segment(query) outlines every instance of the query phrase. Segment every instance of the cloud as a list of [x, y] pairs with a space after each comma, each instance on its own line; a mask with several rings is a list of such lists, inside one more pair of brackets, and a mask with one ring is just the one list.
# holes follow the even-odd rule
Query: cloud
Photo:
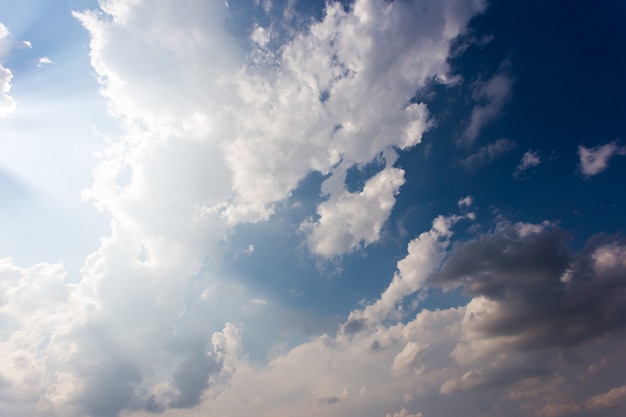
[[356, 320], [364, 320], [376, 323], [388, 317], [405, 297], [423, 288], [430, 274], [434, 272], [440, 265], [444, 258], [452, 235], [451, 227], [463, 217], [456, 215], [450, 216], [438, 216], [433, 222], [430, 230], [421, 234], [409, 242], [407, 249], [408, 255], [397, 263], [397, 270], [390, 284], [383, 292], [378, 300], [364, 309], [351, 312], [348, 323], [352, 323]]
[[38, 61], [37, 66], [40, 67], [44, 65], [51, 64], [54, 62], [48, 57], [42, 57], [38, 59]]
[[612, 408], [622, 404], [626, 402], [626, 385], [621, 386], [617, 387], [611, 389], [607, 392], [595, 395], [586, 401], [585, 404], [586, 408], [592, 411], [594, 411], [605, 408]]
[[[510, 288], [512, 295], [499, 301], [491, 301], [483, 295], [475, 296], [467, 306], [432, 311], [422, 310], [405, 323], [391, 320], [367, 326], [367, 321], [350, 318], [336, 335], [320, 335], [272, 359], [266, 367], [241, 361], [229, 387], [216, 400], [204, 402], [202, 411], [219, 415], [227, 410], [240, 415], [254, 409], [259, 416], [320, 415], [332, 416], [393, 415], [383, 408], [391, 404], [405, 404], [405, 410], [396, 415], [409, 415], [408, 409], [420, 409], [426, 415], [448, 415], [463, 406], [470, 414], [523, 416], [532, 415], [555, 416], [578, 412], [584, 408], [579, 398], [592, 398], [600, 381], [609, 377], [606, 368], [598, 368], [593, 381], [575, 377], [587, 374], [590, 366], [603, 360], [600, 356], [610, 349], [616, 364], [622, 364], [623, 355], [615, 344], [620, 329], [615, 328], [611, 337], [591, 337], [573, 344], [543, 343], [532, 346], [518, 342], [525, 332], [524, 327], [509, 323], [496, 332], [485, 331], [475, 324], [496, 321], [506, 312], [504, 305], [518, 313], [517, 288]], [[591, 258], [590, 276], [574, 277], [588, 283], [585, 294], [600, 292], [611, 297], [604, 287], [608, 275], [618, 280], [625, 268], [622, 242], [610, 238], [590, 239], [586, 249], [570, 258], [581, 259], [578, 269]], [[466, 244], [490, 239], [495, 235], [510, 235], [513, 240], [527, 240], [528, 247], [561, 233], [549, 225], [539, 226], [522, 238], [516, 231], [530, 228], [503, 223], [498, 230]], [[596, 319], [586, 321], [581, 315], [571, 318], [564, 313], [558, 317], [566, 333], [575, 319], [592, 324]], [[502, 262], [501, 275], [511, 276], [519, 272], [519, 264]], [[547, 288], [537, 285], [533, 298], [546, 297]], [[525, 250], [512, 244], [500, 250], [505, 253]], [[427, 280], [424, 285], [435, 285], [440, 276], [427, 272], [435, 281]], [[483, 258], [475, 258], [476, 265], [493, 263]], [[414, 263], [414, 273], [423, 269], [423, 264]], [[539, 321], [525, 314], [532, 327]], [[553, 308], [557, 312], [565, 307], [557, 301]], [[537, 253], [552, 246], [540, 243]], [[622, 303], [605, 298], [606, 303], [618, 306]], [[462, 248], [448, 253], [451, 261]], [[502, 302], [503, 309], [493, 309], [494, 302]], [[469, 346], [479, 348], [470, 355]], [[573, 354], [574, 362], [563, 358]], [[409, 266], [405, 264], [402, 272], [408, 273]], [[532, 282], [518, 285], [532, 287]]]
[[537, 166], [541, 163], [541, 158], [538, 153], [531, 150], [527, 150], [524, 154], [520, 162], [513, 173], [513, 177], [518, 177], [526, 171], [531, 168]]
[[[620, 241], [614, 241], [602, 236], [591, 239], [579, 254], [571, 254], [567, 246], [568, 235], [560, 229], [544, 225], [531, 231], [527, 225], [519, 226], [506, 224], [494, 233], [467, 243], [445, 262], [441, 270], [428, 279], [431, 284], [449, 287], [460, 286], [474, 298], [467, 307], [475, 309], [475, 314], [467, 317], [466, 328], [481, 335], [481, 341], [490, 338], [513, 349], [539, 349], [549, 347], [569, 347], [614, 333], [626, 325], [621, 306], [626, 296], [626, 282], [619, 275], [626, 267], [626, 245]], [[457, 352], [461, 356], [472, 353], [473, 347], [469, 344]], [[485, 345], [476, 346], [476, 351], [486, 352]]]
[[466, 128], [461, 137], [461, 143], [471, 144], [477, 139], [483, 127], [488, 123], [501, 115], [501, 109], [511, 96], [513, 80], [505, 73], [500, 73], [485, 82], [477, 83], [474, 89], [473, 98], [477, 103], [472, 112], [469, 126]]
[[411, 414], [409, 414], [406, 408], [403, 408], [399, 413], [387, 414], [386, 417], [423, 417], [421, 413]]
[[460, 208], [467, 208], [471, 207], [473, 203], [473, 199], [472, 196], [467, 196], [458, 200], [457, 204], [459, 207]]
[[579, 164], [580, 171], [586, 179], [587, 178], [599, 174], [608, 168], [609, 161], [613, 156], [620, 155], [626, 155], [626, 147], [618, 146], [617, 140], [609, 143], [591, 148], [587, 148], [581, 145], [578, 149], [578, 153], [580, 160]]
[[[24, 270], [6, 260], [0, 263], [2, 294], [11, 295], [0, 302], [0, 316], [12, 315], [18, 324], [0, 346], [4, 360], [0, 369], [13, 398], [20, 400], [20, 415], [45, 415], [42, 407], [52, 401], [58, 415], [113, 415], [146, 416], [145, 411], [177, 416], [176, 407], [192, 407], [206, 415], [244, 415], [253, 411], [260, 416], [333, 416], [387, 415], [393, 403], [429, 415], [448, 415], [463, 406], [469, 413], [496, 416], [555, 415], [585, 407], [599, 414], [621, 404], [621, 385], [603, 394], [597, 394], [597, 383], [623, 371], [623, 353], [614, 347], [623, 323], [624, 273], [626, 269], [626, 243], [608, 236], [593, 237], [580, 253], [572, 253], [566, 248], [567, 234], [548, 223], [535, 226], [529, 223], [501, 224], [496, 230], [456, 248], [448, 244], [456, 218], [437, 217], [430, 229], [409, 244], [407, 257], [398, 263], [397, 271], [381, 300], [404, 280], [412, 283], [396, 293], [395, 301], [428, 286], [463, 286], [472, 298], [467, 306], [430, 311], [423, 309], [405, 322], [393, 319], [371, 325], [364, 318], [354, 330], [316, 336], [264, 362], [249, 360], [242, 352], [242, 328], [228, 323], [208, 341], [201, 333], [175, 338], [167, 325], [159, 337], [149, 328], [167, 319], [160, 311], [135, 303], [142, 325], [129, 325], [110, 315], [115, 314], [103, 292], [103, 284], [89, 280], [79, 285], [65, 285], [63, 266], [42, 264]], [[372, 317], [367, 305], [359, 314], [353, 313], [343, 327], [348, 328], [355, 316]], [[592, 364], [610, 363], [591, 374]], [[445, 261], [439, 272], [438, 261], [430, 261], [432, 255]], [[569, 282], [559, 277], [571, 270]], [[135, 321], [136, 317], [123, 313], [125, 320]], [[577, 359], [573, 362], [563, 358], [570, 354]], [[101, 296], [91, 293], [93, 283]], [[111, 329], [112, 323], [126, 328]], [[185, 315], [193, 313], [191, 303]], [[581, 405], [580, 398], [590, 398]], [[118, 290], [117, 297], [127, 296]], [[541, 338], [529, 336], [538, 332]]]
[[264, 47], [269, 43], [270, 39], [270, 34], [267, 29], [260, 26], [257, 26], [253, 31], [250, 38], [253, 42], [257, 43], [260, 47]]
[[[223, 308], [223, 300], [247, 306], [264, 302], [245, 292], [225, 291], [213, 274], [220, 261], [221, 245], [238, 223], [266, 220], [312, 171], [326, 175], [316, 217], [303, 225], [311, 252], [330, 257], [376, 242], [404, 181], [404, 171], [395, 165], [394, 150], [416, 146], [429, 126], [427, 106], [411, 102], [416, 90], [447, 70], [448, 45], [485, 3], [461, 1], [433, 2], [424, 10], [418, 2], [357, 1], [351, 9], [330, 4], [324, 17], [272, 52], [272, 64], [250, 65], [248, 52], [235, 43], [222, 25], [228, 8], [208, 2], [117, 0], [101, 2], [101, 10], [76, 14], [91, 36], [91, 58], [111, 110], [119, 119], [124, 132], [103, 150], [93, 174], [93, 184], [83, 195], [111, 216], [111, 232], [85, 261], [79, 284], [67, 283], [63, 264], [38, 264], [24, 269], [7, 260], [0, 262], [2, 341], [0, 348], [0, 414], [19, 416], [109, 416], [181, 415], [189, 408], [202, 415], [324, 416], [401, 415], [451, 415], [461, 409], [472, 415], [529, 415], [556, 397], [570, 399], [566, 385], [575, 380], [585, 398], [592, 398], [591, 385], [623, 366], [619, 352], [610, 351], [613, 336], [622, 328], [624, 242], [608, 237], [591, 240], [585, 250], [575, 255], [568, 251], [566, 233], [546, 224], [511, 224], [463, 245], [452, 245], [452, 227], [467, 215], [437, 216], [429, 229], [413, 238], [379, 299], [351, 313], [335, 334], [316, 335], [278, 351], [270, 359], [251, 359], [244, 350], [245, 328], [225, 321], [237, 308]], [[424, 290], [463, 288], [472, 300], [465, 306], [405, 313], [400, 306], [408, 296], [420, 297]], [[344, 176], [348, 169], [375, 161], [382, 153], [386, 166], [366, 181], [362, 191], [348, 191]], [[505, 89], [493, 79], [478, 96], [486, 100], [475, 124], [482, 126]], [[587, 347], [595, 342], [612, 366], [579, 380], [598, 359]], [[479, 163], [493, 159], [511, 143], [503, 139], [482, 149]], [[564, 364], [566, 346], [579, 359], [573, 364]]]
[[[427, 106], [410, 100], [432, 77], [447, 71], [448, 42], [464, 30], [471, 16], [484, 8], [483, 2], [437, 2], [425, 13], [414, 3], [359, 0], [348, 11], [338, 4], [328, 5], [325, 17], [276, 47], [258, 31], [244, 47], [235, 42], [225, 27], [227, 9], [222, 4], [172, 1], [114, 0], [100, 3], [100, 10], [74, 13], [90, 35], [90, 58], [110, 110], [120, 122], [124, 132], [101, 151], [91, 187], [82, 195], [111, 217], [111, 233], [85, 262], [79, 292], [94, 303], [94, 310], [81, 325], [72, 327], [67, 342], [73, 346], [62, 370], [69, 380], [61, 404], [75, 404], [75, 415], [88, 413], [113, 416], [149, 410], [172, 414], [174, 408], [207, 407], [202, 398], [229, 394], [231, 385], [248, 392], [237, 381], [251, 368], [254, 381], [272, 370], [256, 369], [239, 356], [238, 332], [220, 322], [228, 312], [218, 312], [209, 288], [215, 288], [215, 280], [207, 271], [220, 263], [220, 245], [238, 223], [268, 220], [278, 203], [287, 199], [305, 177], [315, 170], [327, 176], [327, 199], [318, 206], [319, 219], [311, 222], [307, 236], [312, 251], [329, 257], [375, 242], [394, 204], [396, 194], [404, 181], [404, 170], [392, 167], [396, 149], [407, 149], [418, 144], [429, 126]], [[382, 153], [389, 165], [367, 181], [362, 191], [348, 193], [341, 170], [375, 161]], [[347, 398], [332, 405], [339, 408], [358, 393], [342, 396], [346, 384], [312, 394], [310, 398]], [[233, 304], [250, 305], [250, 293], [228, 297]], [[100, 378], [103, 395], [94, 397]], [[344, 227], [346, 215], [357, 220]], [[254, 61], [257, 52], [263, 54], [263, 61]], [[363, 213], [354, 217], [355, 207]]]
[[[406, 149], [419, 144], [423, 133], [430, 127], [426, 105], [410, 101], [416, 92], [435, 76], [448, 70], [446, 59], [449, 41], [462, 31], [469, 17], [483, 6], [479, 1], [466, 8], [461, 2], [432, 5], [424, 14], [416, 3], [406, 2], [387, 3], [377, 0], [356, 1], [348, 11], [338, 3], [329, 4], [323, 19], [313, 24], [306, 35], [298, 36], [275, 52], [270, 68], [250, 69], [239, 72], [233, 82], [242, 103], [235, 119], [235, 139], [225, 144], [226, 160], [233, 175], [234, 198], [221, 208], [221, 213], [230, 223], [265, 220], [274, 212], [274, 203], [286, 197], [311, 170], [333, 175], [340, 161], [346, 170], [355, 164], [366, 164], [393, 148]], [[276, 66], [282, 70], [269, 78], [263, 75]]]
[[[5, 116], [14, 112], [17, 105], [14, 99], [9, 94], [11, 87], [11, 82], [13, 75], [10, 69], [4, 67], [0, 61], [0, 116]], [[8, 29], [0, 21], [0, 59], [3, 59], [4, 51], [7, 47], [4, 45], [8, 43], [7, 39], [9, 35]]]
[[517, 146], [515, 142], [506, 138], [502, 138], [480, 148], [474, 153], [468, 156], [461, 161], [462, 166], [469, 170], [475, 169], [481, 166], [491, 162], [504, 154], [513, 150]]
[[388, 168], [381, 171], [366, 182], [361, 192], [349, 193], [345, 188], [337, 192], [332, 192], [330, 199], [320, 204], [317, 210], [320, 219], [315, 222], [304, 222], [301, 226], [301, 230], [308, 234], [307, 241], [312, 253], [325, 257], [331, 257], [350, 252], [356, 248], [366, 246], [378, 240], [381, 230], [395, 203], [395, 197], [404, 181], [404, 171], [396, 168]]

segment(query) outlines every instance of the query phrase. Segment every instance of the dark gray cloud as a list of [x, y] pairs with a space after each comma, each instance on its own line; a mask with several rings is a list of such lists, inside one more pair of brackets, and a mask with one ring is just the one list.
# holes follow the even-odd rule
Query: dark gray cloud
[[461, 285], [469, 295], [486, 297], [493, 302], [486, 314], [473, 321], [476, 330], [485, 337], [509, 336], [514, 348], [528, 350], [550, 347], [569, 347], [603, 336], [626, 327], [626, 242], [613, 237], [599, 235], [589, 240], [583, 250], [578, 253], [570, 252], [568, 234], [557, 227], [523, 234], [518, 227], [506, 224], [496, 231], [465, 244], [447, 260], [441, 270], [428, 278], [431, 285], [446, 287]]

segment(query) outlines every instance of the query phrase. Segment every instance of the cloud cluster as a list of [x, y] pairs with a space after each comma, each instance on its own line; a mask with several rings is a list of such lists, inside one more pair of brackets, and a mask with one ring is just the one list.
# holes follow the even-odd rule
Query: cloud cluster
[[[63, 265], [42, 265], [24, 269], [7, 262], [5, 274], [19, 276], [6, 292], [11, 295], [3, 316], [11, 324], [2, 347], [11, 359], [2, 370], [3, 386], [17, 404], [3, 406], [7, 415], [43, 414], [113, 416], [123, 413], [163, 413], [200, 406], [206, 396], [219, 396], [249, 364], [241, 358], [241, 333], [210, 306], [214, 299], [205, 295], [215, 285], [206, 268], [220, 262], [220, 245], [236, 223], [269, 219], [276, 203], [285, 199], [312, 170], [329, 176], [322, 190], [329, 196], [318, 208], [319, 219], [305, 224], [313, 253], [331, 257], [377, 241], [403, 181], [403, 170], [394, 167], [395, 151], [417, 145], [429, 125], [426, 105], [410, 101], [417, 91], [439, 73], [445, 73], [448, 42], [461, 32], [472, 15], [484, 7], [482, 2], [435, 2], [426, 10], [413, 3], [360, 0], [349, 9], [330, 3], [323, 18], [271, 52], [267, 35], [257, 28], [253, 42], [243, 49], [226, 30], [224, 4], [170, 1], [112, 0], [99, 2], [100, 9], [74, 13], [90, 35], [90, 57], [110, 109], [123, 127], [123, 135], [110, 141], [93, 172], [93, 185], [82, 195], [111, 217], [111, 234], [101, 240], [100, 247], [86, 259], [78, 285], [65, 284]], [[381, 157], [385, 159], [387, 167], [367, 181], [362, 191], [348, 192], [341, 171]], [[20, 287], [33, 291], [46, 286], [38, 301], [41, 321], [19, 314]], [[335, 392], [321, 392], [315, 398], [332, 407], [362, 395], [342, 386]], [[357, 206], [364, 214], [341, 231], [335, 228]], [[256, 47], [269, 54], [264, 62], [251, 62]], [[250, 294], [240, 294], [242, 304], [249, 302]]]
[[[435, 241], [440, 248], [451, 235], [452, 219], [444, 217], [435, 220], [432, 228], [410, 244], [407, 256], [399, 262], [393, 281], [377, 302], [353, 312], [336, 335], [323, 335], [297, 346], [263, 366], [246, 363], [240, 365], [231, 382], [231, 386], [213, 401], [203, 404], [205, 412], [219, 414], [228, 411], [241, 414], [252, 411], [261, 416], [287, 416], [296, 413], [309, 416], [421, 415], [448, 415], [462, 408], [481, 415], [541, 416], [584, 415], [590, 411], [605, 416], [615, 415], [623, 402], [623, 381], [616, 369], [623, 370], [624, 316], [623, 306], [626, 293], [626, 244], [618, 238], [606, 236], [592, 237], [581, 252], [572, 252], [568, 246], [567, 234], [550, 223], [500, 223], [495, 230], [455, 248], [444, 249], [442, 268], [431, 260]], [[412, 276], [423, 276], [394, 297], [399, 299], [427, 287], [450, 289], [461, 287], [471, 299], [466, 306], [433, 311], [422, 310], [405, 323], [395, 320], [379, 321], [373, 313], [406, 276], [409, 282]], [[389, 403], [404, 404], [403, 411], [390, 413], [384, 406]]]
[[[463, 215], [438, 215], [430, 228], [411, 240], [388, 285], [378, 299], [352, 312], [336, 333], [317, 336], [276, 353], [266, 361], [249, 359], [244, 349], [245, 326], [231, 323], [221, 300], [268, 309], [270, 301], [244, 293], [222, 291], [209, 271], [220, 262], [221, 244], [239, 223], [266, 220], [312, 171], [325, 175], [315, 216], [299, 224], [312, 254], [331, 258], [377, 242], [404, 180], [404, 171], [396, 166], [396, 150], [417, 146], [430, 125], [427, 106], [412, 101], [417, 90], [447, 71], [448, 45], [485, 6], [483, 1], [388, 2], [381, 0], [358, 0], [348, 9], [337, 3], [328, 4], [325, 16], [272, 50], [273, 36], [255, 26], [249, 46], [238, 45], [223, 26], [228, 7], [219, 2], [159, 0], [101, 0], [99, 10], [75, 13], [91, 37], [91, 60], [112, 113], [119, 119], [124, 132], [104, 149], [84, 197], [111, 216], [111, 232], [85, 261], [79, 284], [68, 283], [62, 263], [18, 267], [8, 259], [0, 261], [0, 395], [0, 414], [16, 416], [91, 416], [102, 417], [163, 415], [352, 416], [373, 415], [402, 417], [456, 414], [462, 408], [475, 415], [559, 415], [594, 410], [608, 415], [623, 403], [623, 382], [608, 371], [626, 371], [622, 345], [626, 299], [626, 243], [616, 237], [596, 236], [577, 254], [568, 248], [567, 234], [550, 224], [502, 223], [495, 230], [464, 244], [452, 244], [453, 228], [473, 218], [471, 197], [458, 200]], [[511, 80], [500, 74], [475, 90], [478, 102], [465, 137], [473, 142], [486, 122], [496, 116], [510, 93]], [[415, 310], [426, 291], [464, 291], [468, 304], [437, 310]], [[362, 190], [349, 190], [345, 180], [349, 169], [384, 159], [384, 167], [365, 181]], [[510, 141], [503, 139], [480, 149], [468, 167], [484, 163], [513, 148]], [[256, 3], [270, 11], [271, 1]], [[405, 308], [408, 297], [418, 301]]]
[[[437, 75], [447, 73], [448, 43], [460, 33], [471, 16], [482, 8], [481, 2], [468, 3], [456, 1], [430, 4], [424, 8], [413, 2], [390, 2], [368, 0], [355, 2], [348, 11], [338, 3], [329, 3], [324, 18], [271, 55], [271, 64], [252, 67], [238, 73], [234, 83], [242, 103], [236, 117], [236, 137], [225, 145], [227, 163], [233, 175], [234, 199], [221, 208], [221, 213], [231, 223], [267, 219], [273, 212], [274, 203], [287, 197], [309, 172], [316, 171], [334, 176], [356, 164], [366, 164], [378, 157], [381, 152], [388, 153], [394, 148], [406, 149], [420, 143], [423, 134], [430, 126], [426, 105], [410, 102], [417, 91]], [[318, 211], [320, 217], [341, 217], [344, 210], [339, 195], [330, 198]], [[367, 238], [356, 233], [350, 239], [354, 243], [320, 251], [325, 256], [349, 252]], [[384, 199], [390, 192], [382, 188], [376, 199]], [[307, 228], [310, 232], [324, 230], [321, 222], [317, 228]], [[261, 39], [257, 28], [253, 33], [254, 39]], [[337, 194], [346, 194], [346, 190], [338, 190]]]

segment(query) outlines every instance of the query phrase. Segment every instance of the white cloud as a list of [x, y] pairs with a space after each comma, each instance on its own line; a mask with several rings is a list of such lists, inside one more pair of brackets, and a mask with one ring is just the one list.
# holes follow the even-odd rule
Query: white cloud
[[251, 40], [256, 43], [261, 47], [264, 47], [269, 43], [270, 39], [270, 34], [268, 30], [268, 29], [258, 26], [253, 31], [251, 35]]
[[533, 167], [537, 166], [541, 163], [541, 159], [540, 154], [531, 150], [527, 150], [529, 151], [525, 152], [520, 162], [513, 173], [513, 176], [517, 177], [529, 169]]
[[626, 155], [626, 147], [618, 145], [617, 140], [609, 143], [591, 148], [587, 148], [581, 145], [578, 149], [578, 153], [580, 160], [580, 172], [587, 178], [599, 174], [608, 168], [609, 161], [613, 156], [620, 155]]
[[510, 97], [512, 88], [513, 80], [505, 73], [500, 73], [483, 83], [478, 83], [474, 91], [474, 99], [477, 103], [472, 112], [469, 126], [464, 131], [461, 138], [462, 142], [470, 144], [474, 142], [478, 137], [482, 129], [487, 123], [500, 116], [502, 108]]
[[362, 310], [356, 310], [350, 313], [349, 321], [365, 320], [378, 323], [388, 317], [405, 297], [422, 289], [429, 275], [439, 267], [445, 256], [452, 234], [450, 228], [463, 217], [454, 215], [449, 217], [439, 216], [433, 222], [430, 231], [421, 233], [417, 238], [410, 241], [407, 248], [408, 252], [407, 256], [398, 262], [396, 272], [391, 282], [377, 301]]
[[467, 196], [465, 197], [460, 199], [457, 204], [459, 207], [460, 208], [467, 208], [471, 207], [473, 203], [473, 199], [472, 196]]
[[42, 57], [38, 59], [38, 63], [37, 66], [40, 67], [47, 64], [51, 64], [54, 62], [48, 57]]
[[[0, 116], [5, 116], [14, 112], [17, 105], [14, 99], [9, 94], [11, 87], [11, 82], [13, 75], [10, 69], [3, 67], [1, 60], [0, 63]], [[10, 47], [7, 39], [9, 35], [8, 29], [0, 21], [0, 60], [4, 58], [5, 50]]]
[[11, 80], [13, 76], [12, 71], [0, 65], [0, 116], [5, 116], [9, 114], [14, 112], [17, 105], [14, 99], [8, 94], [11, 88]]
[[[481, 2], [470, 7], [460, 2], [434, 4], [423, 14], [416, 3], [404, 2], [387, 3], [379, 0], [363, 0], [355, 2], [353, 9], [347, 12], [338, 2], [328, 6], [323, 20], [312, 25], [308, 33], [297, 36], [278, 51], [275, 60], [269, 68], [253, 68], [240, 72], [233, 81], [242, 102], [235, 117], [236, 137], [225, 145], [227, 163], [233, 174], [235, 197], [219, 211], [230, 223], [264, 220], [272, 214], [274, 203], [285, 198], [310, 171], [333, 174], [338, 163], [343, 160], [346, 170], [350, 165], [369, 163], [379, 154], [394, 147], [405, 149], [420, 143], [422, 135], [430, 126], [426, 107], [422, 104], [408, 104], [416, 91], [436, 75], [448, 71], [446, 60], [449, 41], [461, 32], [470, 15], [481, 8]], [[272, 69], [277, 66], [282, 70], [278, 74]], [[433, 23], [445, 21], [444, 27]]]
[[381, 230], [395, 203], [395, 196], [404, 182], [404, 171], [396, 168], [386, 168], [368, 180], [365, 184], [362, 191], [351, 193], [344, 189], [337, 192], [332, 192], [329, 199], [319, 205], [317, 211], [320, 217], [318, 221], [314, 222], [307, 221], [301, 225], [301, 229], [308, 234], [307, 241], [312, 253], [325, 257], [331, 257], [350, 252], [356, 248], [369, 245], [379, 239]]

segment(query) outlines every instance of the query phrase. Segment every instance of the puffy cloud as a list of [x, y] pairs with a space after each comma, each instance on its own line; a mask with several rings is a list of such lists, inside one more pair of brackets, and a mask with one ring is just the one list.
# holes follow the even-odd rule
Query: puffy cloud
[[581, 145], [578, 149], [578, 153], [580, 160], [579, 168], [584, 177], [588, 178], [602, 172], [608, 168], [609, 161], [613, 156], [620, 155], [626, 155], [626, 147], [620, 146], [618, 145], [617, 140], [609, 143], [591, 148], [587, 148]]
[[500, 116], [502, 108], [510, 98], [513, 81], [506, 73], [500, 73], [485, 82], [479, 83], [475, 86], [473, 97], [477, 103], [472, 112], [469, 126], [465, 129], [460, 140], [464, 143], [471, 144], [478, 138], [481, 130], [487, 123]]
[[529, 151], [525, 152], [520, 162], [513, 173], [513, 177], [517, 177], [522, 174], [529, 169], [533, 167], [537, 166], [541, 163], [541, 159], [540, 154], [531, 150], [527, 150]]
[[337, 193], [331, 193], [330, 199], [322, 203], [318, 207], [319, 220], [315, 222], [306, 222], [302, 224], [301, 229], [308, 234], [307, 240], [312, 253], [326, 257], [330, 257], [349, 252], [359, 247], [368, 245], [378, 240], [381, 230], [395, 203], [395, 197], [404, 181], [404, 171], [396, 168], [386, 168], [368, 180], [360, 192], [351, 193], [344, 189]]
[[[438, 74], [447, 72], [446, 60], [449, 42], [461, 32], [469, 17], [483, 6], [481, 2], [433, 3], [424, 9], [411, 2], [385, 2], [378, 0], [356, 1], [348, 11], [338, 3], [329, 4], [323, 19], [310, 27], [308, 33], [299, 35], [275, 53], [272, 65], [251, 68], [239, 73], [233, 81], [242, 103], [236, 117], [236, 137], [225, 145], [226, 161], [233, 174], [234, 200], [221, 208], [221, 214], [231, 222], [266, 220], [273, 212], [273, 203], [285, 198], [310, 171], [334, 174], [340, 160], [346, 170], [353, 164], [365, 164], [392, 148], [406, 149], [419, 143], [423, 134], [430, 126], [426, 105], [410, 102], [417, 90]], [[279, 66], [280, 72], [272, 71]]]
[[258, 44], [260, 47], [264, 47], [269, 43], [270, 39], [270, 34], [267, 29], [266, 29], [262, 27], [258, 26], [253, 31], [251, 35], [251, 40]]
[[492, 143], [491, 143], [480, 148], [474, 153], [462, 160], [461, 163], [466, 169], [471, 170], [485, 164], [489, 163], [504, 154], [512, 150], [517, 146], [515, 142], [509, 139], [501, 138]]

